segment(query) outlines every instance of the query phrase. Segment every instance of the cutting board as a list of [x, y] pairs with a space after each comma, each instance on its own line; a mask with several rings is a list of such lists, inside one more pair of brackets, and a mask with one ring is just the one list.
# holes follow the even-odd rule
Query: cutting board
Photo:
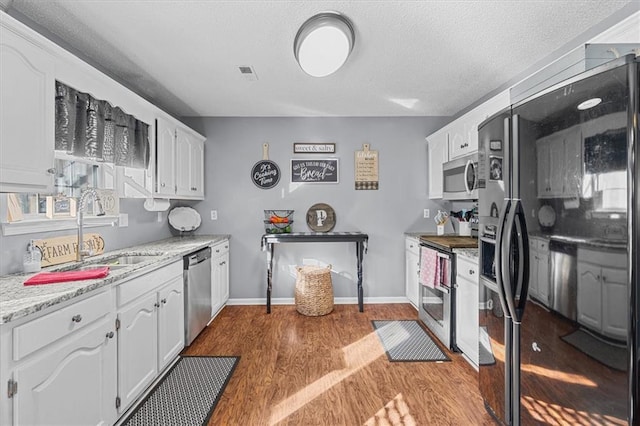
[[442, 247], [446, 249], [465, 248], [478, 248], [478, 240], [479, 239], [467, 236], [450, 235], [450, 236], [445, 235], [437, 236], [423, 235], [419, 238], [421, 242]]
[[[77, 235], [68, 235], [70, 236], [57, 237], [46, 239], [34, 240], [35, 246], [39, 248], [42, 254], [41, 266], [45, 267], [73, 261], [76, 260], [77, 248]], [[104, 241], [100, 234], [94, 233], [83, 234], [83, 241], [86, 248], [93, 251], [93, 255], [102, 254], [104, 251]]]

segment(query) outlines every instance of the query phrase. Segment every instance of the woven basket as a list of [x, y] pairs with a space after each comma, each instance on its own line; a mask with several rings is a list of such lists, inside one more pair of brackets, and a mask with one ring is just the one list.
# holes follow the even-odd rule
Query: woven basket
[[296, 267], [297, 273], [297, 277], [295, 289], [295, 302], [297, 311], [301, 314], [308, 316], [319, 316], [329, 314], [333, 309], [334, 302], [331, 275], [331, 264], [326, 267], [308, 266]]

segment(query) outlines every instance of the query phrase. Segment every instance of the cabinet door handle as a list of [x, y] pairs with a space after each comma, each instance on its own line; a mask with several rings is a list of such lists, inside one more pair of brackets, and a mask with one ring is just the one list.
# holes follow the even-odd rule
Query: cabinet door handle
[[476, 272], [472, 269], [470, 269], [469, 272], [470, 275], [472, 275]]
[[106, 334], [106, 337], [110, 339], [112, 339], [114, 337], [114, 333], [115, 332], [111, 331], [110, 332]]
[[80, 323], [82, 319], [82, 316], [79, 314], [72, 316], [72, 322]]
[[605, 277], [603, 274], [602, 279], [603, 282], [606, 281], [606, 275]]
[[56, 171], [55, 168], [49, 168], [48, 170], [47, 168], [47, 173], [51, 175], [54, 175]]
[[166, 298], [165, 298], [161, 300], [162, 304], [166, 304], [167, 302]]
[[167, 185], [164, 183], [165, 182], [161, 183], [161, 187], [163, 187], [163, 188]]
[[157, 308], [161, 306], [160, 305], [157, 301], [155, 304], [154, 302], [154, 306]]

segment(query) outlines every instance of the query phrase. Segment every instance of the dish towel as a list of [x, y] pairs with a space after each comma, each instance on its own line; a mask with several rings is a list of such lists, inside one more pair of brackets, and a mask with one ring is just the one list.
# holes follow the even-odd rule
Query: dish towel
[[440, 277], [440, 263], [437, 255], [437, 251], [423, 247], [421, 247], [420, 274], [420, 283], [428, 287], [433, 288], [439, 284], [438, 281]]
[[24, 282], [25, 286], [46, 284], [73, 281], [103, 278], [109, 274], [109, 266], [105, 266], [81, 271], [51, 272], [41, 272], [31, 277]]

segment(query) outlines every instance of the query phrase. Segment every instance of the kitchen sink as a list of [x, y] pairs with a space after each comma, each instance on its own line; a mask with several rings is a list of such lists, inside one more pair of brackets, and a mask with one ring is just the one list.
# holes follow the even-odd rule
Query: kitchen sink
[[95, 269], [103, 267], [109, 267], [110, 270], [117, 270], [125, 268], [129, 266], [130, 265], [112, 265], [104, 264], [106, 265], [100, 264], [93, 264], [91, 265], [82, 265], [68, 270], [73, 271], [83, 271]]
[[111, 257], [107, 257], [102, 259], [96, 259], [91, 261], [87, 261], [71, 267], [64, 267], [58, 270], [63, 271], [82, 271], [107, 266], [113, 271], [129, 267], [134, 265], [153, 260], [160, 256], [164, 255], [164, 253], [147, 253], [143, 255], [131, 254], [124, 254]]

